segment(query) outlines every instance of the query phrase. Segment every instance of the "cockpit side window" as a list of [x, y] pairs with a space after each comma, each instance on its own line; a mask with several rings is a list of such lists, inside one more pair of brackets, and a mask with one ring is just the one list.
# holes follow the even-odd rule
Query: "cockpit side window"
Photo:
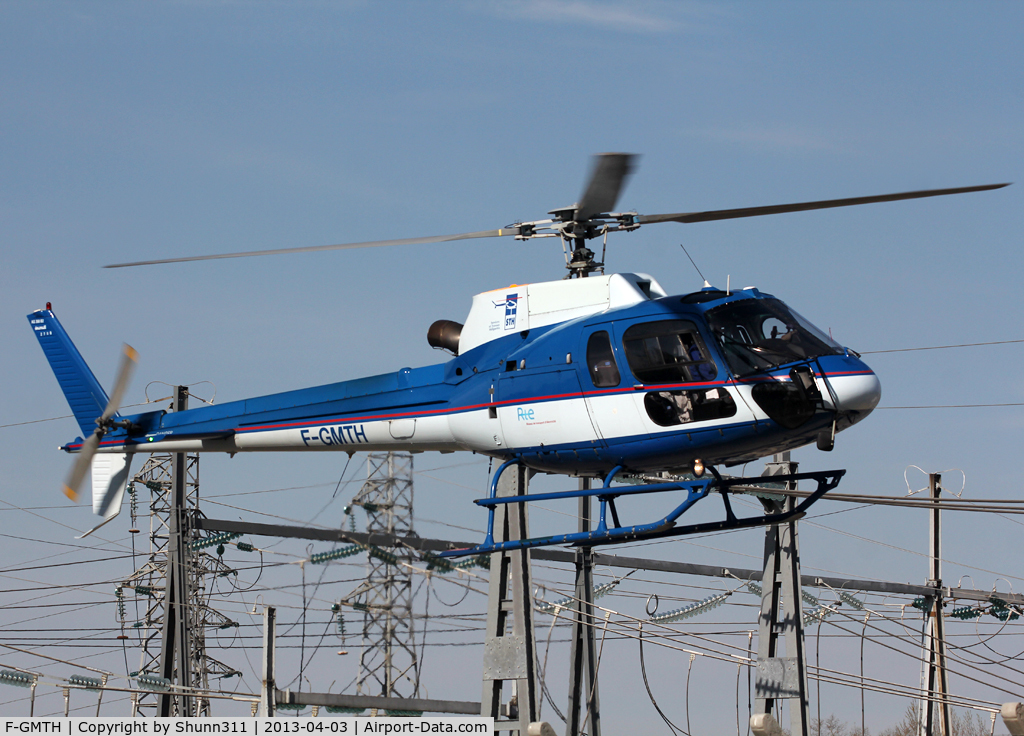
[[638, 380], [645, 384], [666, 384], [711, 381], [717, 376], [717, 367], [711, 360], [695, 326], [690, 322], [679, 320], [667, 320], [633, 325], [623, 334], [623, 344], [630, 369]]
[[592, 381], [595, 387], [601, 388], [618, 386], [622, 380], [615, 360], [609, 335], [607, 331], [599, 331], [592, 334], [588, 340], [587, 349], [587, 363]]

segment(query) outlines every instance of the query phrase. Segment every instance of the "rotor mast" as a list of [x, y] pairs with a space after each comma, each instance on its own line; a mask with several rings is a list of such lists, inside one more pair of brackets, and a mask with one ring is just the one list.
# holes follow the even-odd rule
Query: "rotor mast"
[[603, 270], [604, 264], [595, 260], [593, 251], [586, 246], [587, 240], [615, 231], [636, 229], [636, 213], [612, 213], [626, 181], [633, 170], [637, 155], [624, 153], [606, 153], [594, 157], [590, 177], [579, 201], [571, 207], [558, 209], [548, 213], [555, 217], [554, 228], [565, 241], [572, 240], [573, 250], [566, 263], [570, 277], [585, 277], [597, 270]]

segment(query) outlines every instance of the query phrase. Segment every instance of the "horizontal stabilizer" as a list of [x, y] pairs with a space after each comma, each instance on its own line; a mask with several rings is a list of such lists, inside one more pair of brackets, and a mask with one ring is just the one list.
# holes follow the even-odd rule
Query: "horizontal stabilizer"
[[48, 305], [48, 309], [35, 311], [27, 316], [46, 357], [80, 427], [85, 438], [96, 430], [96, 419], [103, 414], [109, 400], [107, 395]]

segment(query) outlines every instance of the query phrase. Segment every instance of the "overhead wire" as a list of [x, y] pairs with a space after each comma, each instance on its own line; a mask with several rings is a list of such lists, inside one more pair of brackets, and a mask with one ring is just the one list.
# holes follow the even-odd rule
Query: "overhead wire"
[[1024, 339], [983, 342], [935, 346], [866, 351], [860, 351], [861, 355], [881, 354], [903, 352], [925, 351], [958, 348], [1014, 344], [1024, 343]]
[[910, 410], [933, 409], [953, 409], [976, 408], [990, 408], [1013, 407], [1024, 406], [1024, 402], [1004, 402], [1002, 403], [957, 404], [935, 405], [901, 405], [879, 406], [875, 407], [876, 410]]
[[639, 637], [639, 652], [642, 676], [647, 693], [652, 704], [659, 715], [662, 719], [669, 727], [673, 734], [685, 734], [688, 736], [687, 732], [675, 725], [661, 709], [657, 702], [651, 689], [646, 670], [646, 666], [643, 647], [643, 625], [641, 621], [638, 629]]
[[[818, 676], [830, 683], [856, 687], [856, 676], [850, 676], [837, 670], [829, 670]], [[904, 696], [917, 692], [913, 689], [900, 691], [893, 689], [903, 687], [886, 681], [876, 681], [882, 685], [872, 685], [867, 688], [880, 692], [887, 692], [891, 694], [898, 694]], [[970, 698], [959, 698], [954, 700], [954, 704], [990, 710], [997, 704]], [[852, 682], [849, 678], [855, 678]]]
[[[868, 639], [882, 647], [888, 649], [910, 658], [917, 662], [922, 663], [926, 662], [926, 657], [920, 650], [920, 646], [915, 638], [905, 637], [901, 635], [895, 635], [865, 622], [865, 627], [879, 632], [889, 640], [894, 638], [898, 640], [905, 640], [912, 646], [917, 647], [917, 652], [913, 653], [904, 651], [877, 639]], [[970, 681], [1012, 694], [1014, 690], [1007, 690], [997, 685], [985, 682], [969, 675], [962, 671], [947, 667], [948, 671]], [[980, 671], [987, 675], [992, 676], [988, 672], [955, 657], [950, 657], [948, 658], [966, 665], [968, 669]], [[848, 629], [844, 629], [837, 621], [829, 619], [823, 622], [853, 634]], [[841, 616], [853, 620], [851, 616], [841, 611], [837, 611]], [[1011, 682], [1003, 678], [996, 678], [1004, 682]]]
[[[556, 714], [563, 723], [568, 723], [567, 717], [560, 710], [554, 700], [547, 685], [547, 667], [548, 657], [552, 640], [552, 636], [558, 617], [552, 617], [551, 623], [548, 629], [548, 633], [544, 650], [544, 654], [539, 673], [539, 677], [542, 693], [549, 703]], [[543, 714], [539, 712], [538, 717]]]
[[[464, 597], [468, 595], [469, 590], [466, 590], [465, 594], [464, 592]], [[614, 635], [608, 635], [610, 640], [614, 638]], [[426, 629], [424, 629], [424, 634], [426, 634]], [[272, 590], [274, 589], [270, 588], [266, 590]], [[840, 676], [835, 676], [838, 677]]]
[[[826, 677], [826, 681], [830, 677], [834, 680], [839, 681], [835, 679], [840, 676], [847, 676], [846, 673], [842, 673], [837, 671], [831, 670], [822, 670], [823, 672], [832, 673]], [[910, 657], [918, 661], [921, 660], [919, 656], [915, 654], [911, 654], [891, 647], [889, 647], [900, 653]], [[974, 680], [979, 683], [983, 681], [981, 681], [971, 677], [963, 673], [956, 672], [955, 674], [957, 674], [966, 678]], [[888, 686], [896, 685], [887, 681], [875, 680], [876, 683], [881, 683]], [[978, 701], [979, 703], [983, 703], [988, 704], [990, 701]], [[690, 651], [691, 654], [693, 654], [692, 650], [688, 650], [684, 649], [683, 651]], [[845, 684], [850, 684], [850, 686], [856, 686], [856, 684], [844, 683]], [[731, 658], [737, 655], [727, 655]], [[976, 703], [975, 705], [971, 705], [968, 707], [976, 707]], [[986, 709], [991, 710], [986, 705]], [[707, 656], [707, 654], [703, 654], [703, 656]], [[987, 683], [991, 686], [991, 683]]]
[[[929, 554], [896, 546], [884, 542], [830, 527], [811, 520], [805, 520], [800, 523], [821, 528], [831, 532], [920, 557], [929, 557]], [[880, 498], [890, 501], [902, 501], [907, 497], [875, 497], [868, 495], [838, 494], [826, 494], [823, 499], [863, 504], [871, 503], [860, 499]], [[1004, 573], [977, 567], [944, 557], [942, 561], [969, 569], [1019, 580], [1024, 579]], [[811, 492], [789, 489], [773, 489], [773, 493], [803, 498], [809, 496]], [[928, 501], [911, 500], [907, 505], [913, 504], [918, 508], [933, 509], [941, 506]], [[735, 494], [731, 494], [735, 502], [747, 505], [753, 505], [747, 499], [736, 498]], [[837, 574], [845, 574], [841, 572], [808, 567], [806, 569]], [[1013, 500], [1013, 504], [1024, 504], [1024, 501]], [[953, 503], [952, 499], [948, 499], [942, 503]], [[971, 503], [971, 500], [963, 500], [962, 503]], [[985, 499], [982, 503], [991, 503]], [[904, 505], [892, 503], [886, 505]], [[810, 517], [814, 519], [819, 517]]]

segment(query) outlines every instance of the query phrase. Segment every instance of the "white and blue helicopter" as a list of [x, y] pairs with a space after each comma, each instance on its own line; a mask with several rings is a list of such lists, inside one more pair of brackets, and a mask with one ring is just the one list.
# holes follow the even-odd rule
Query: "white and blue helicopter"
[[[497, 479], [507, 466], [517, 463], [535, 471], [604, 479], [600, 489], [542, 495], [547, 498], [592, 494], [602, 501], [600, 523], [585, 539], [571, 534], [518, 544], [599, 543], [679, 533], [675, 520], [714, 486], [725, 498], [726, 519], [714, 528], [755, 525], [781, 516], [736, 519], [728, 503], [728, 488], [743, 480], [723, 480], [714, 467], [735, 465], [816, 442], [821, 450], [831, 450], [835, 434], [864, 419], [880, 401], [880, 381], [855, 351], [838, 344], [778, 298], [753, 288], [731, 291], [710, 287], [685, 295], [668, 295], [654, 278], [639, 273], [606, 274], [586, 241], [654, 223], [710, 221], [988, 190], [1007, 186], [1000, 184], [707, 212], [651, 215], [613, 211], [635, 160], [631, 154], [598, 155], [579, 204], [551, 211], [551, 218], [489, 231], [421, 238], [167, 259], [109, 266], [116, 267], [318, 250], [436, 242], [488, 237], [561, 238], [570, 277], [558, 281], [510, 286], [476, 295], [464, 324], [440, 319], [428, 329], [428, 342], [452, 354], [446, 363], [176, 412], [159, 410], [124, 416], [117, 412], [137, 356], [127, 345], [112, 394], [104, 392], [49, 306], [27, 316], [84, 435], [60, 448], [78, 456], [63, 490], [73, 500], [91, 467], [94, 511], [108, 521], [119, 511], [135, 453], [296, 451], [313, 452], [411, 451], [472, 451], [504, 461], [492, 480], [491, 497], [477, 502], [494, 510]], [[667, 516], [647, 525], [622, 526], [613, 501], [618, 495], [685, 489], [688, 497]], [[687, 474], [685, 480], [612, 487], [619, 473], [647, 474]], [[796, 509], [797, 514], [837, 483], [843, 471], [804, 475], [819, 480], [819, 490]], [[497, 549], [489, 532], [487, 542], [472, 552]]]

